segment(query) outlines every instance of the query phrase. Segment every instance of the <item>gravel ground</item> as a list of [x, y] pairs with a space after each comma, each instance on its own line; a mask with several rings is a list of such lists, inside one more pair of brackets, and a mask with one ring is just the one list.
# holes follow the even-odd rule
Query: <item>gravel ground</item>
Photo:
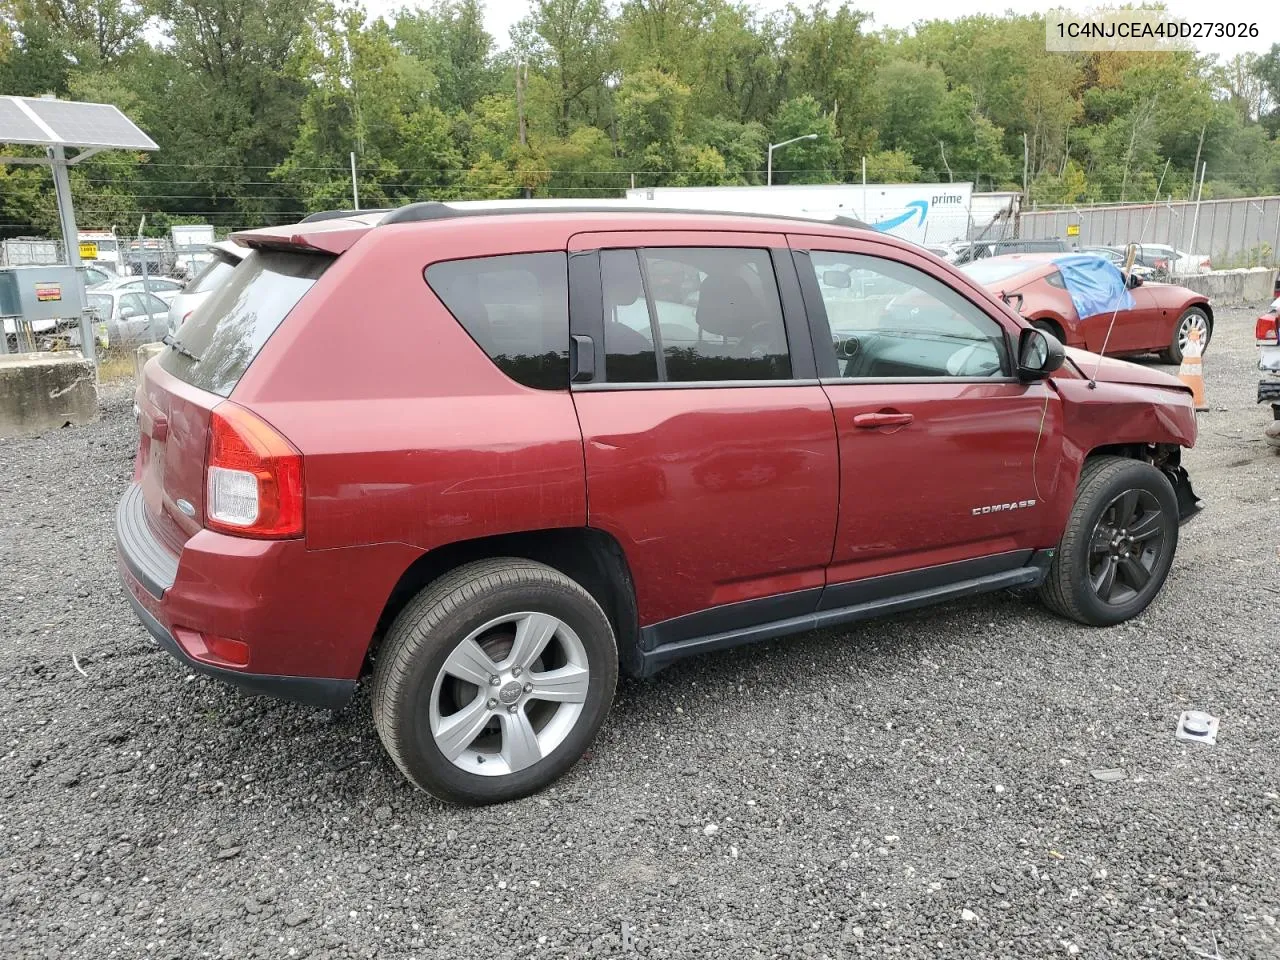
[[[381, 750], [368, 715], [367, 691], [341, 716], [243, 696], [190, 674], [151, 645], [116, 586], [109, 518], [132, 467], [133, 429], [125, 391], [109, 393], [102, 423], [0, 446], [0, 712], [5, 728], [0, 757], [0, 957], [263, 957], [866, 956], [1280, 957], [1280, 744], [1280, 661], [1275, 642], [1280, 460], [1259, 441], [1270, 412], [1254, 406], [1253, 309], [1223, 315], [1207, 360], [1210, 412], [1201, 415], [1201, 443], [1186, 459], [1207, 510], [1185, 531], [1167, 590], [1140, 620], [1108, 631], [1077, 627], [1007, 595], [687, 661], [646, 682], [624, 681], [611, 717], [589, 757], [554, 789], [516, 804], [477, 810], [445, 807], [409, 790]], [[1223, 718], [1217, 747], [1183, 743], [1172, 735], [1180, 711], [1201, 707]], [[1115, 767], [1125, 778], [1103, 783], [1090, 772]]]

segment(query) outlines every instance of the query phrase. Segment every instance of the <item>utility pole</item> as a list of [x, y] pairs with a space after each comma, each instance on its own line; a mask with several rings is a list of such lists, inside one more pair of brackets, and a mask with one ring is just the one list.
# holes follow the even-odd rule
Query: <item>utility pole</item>
[[1195, 208], [1193, 218], [1193, 223], [1188, 253], [1194, 254], [1199, 215], [1207, 162], [1201, 165], [1199, 188], [1196, 192]]
[[1195, 173], [1200, 169], [1200, 159], [1206, 127], [1202, 125], [1202, 130], [1199, 139], [1195, 159], [1193, 163], [1193, 174], [1192, 187], [1193, 193], [1196, 184]]
[[1022, 136], [1024, 143], [1024, 156], [1023, 187], [1022, 192], [1024, 199], [1028, 192], [1029, 170], [1029, 147], [1026, 133], [1024, 132]]
[[[518, 126], [518, 141], [521, 148], [527, 147], [527, 129], [525, 116], [524, 103], [525, 86], [527, 82], [527, 63], [517, 62], [515, 70], [516, 95]], [[527, 184], [523, 189], [524, 199], [529, 199], [532, 194]]]

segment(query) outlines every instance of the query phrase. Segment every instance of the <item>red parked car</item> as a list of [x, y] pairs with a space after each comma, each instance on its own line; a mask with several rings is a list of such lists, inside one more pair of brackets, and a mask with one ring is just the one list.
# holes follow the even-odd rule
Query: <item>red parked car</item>
[[1056, 262], [1062, 254], [1017, 254], [982, 260], [961, 268], [972, 278], [997, 294], [1021, 298], [1019, 308], [1022, 315], [1066, 344], [1097, 352], [1104, 348], [1107, 355], [1120, 356], [1159, 352], [1167, 363], [1179, 364], [1192, 327], [1198, 329], [1202, 347], [1207, 347], [1213, 328], [1213, 310], [1208, 297], [1183, 287], [1128, 277], [1128, 285], [1135, 304], [1132, 309], [1119, 311], [1112, 326], [1112, 312], [1079, 318]]
[[138, 616], [163, 647], [192, 668], [255, 691], [337, 708], [370, 672], [375, 726], [394, 761], [417, 786], [447, 800], [490, 803], [535, 791], [565, 772], [590, 744], [609, 709], [619, 669], [643, 677], [685, 656], [1005, 588], [1034, 586], [1051, 609], [1086, 624], [1111, 625], [1139, 614], [1163, 586], [1182, 521], [1199, 507], [1178, 458], [1197, 433], [1189, 392], [1173, 377], [1118, 361], [1095, 362], [1034, 328], [981, 285], [910, 244], [849, 223], [610, 207], [426, 203], [237, 235], [252, 252], [147, 367], [136, 396], [141, 433], [135, 477], [116, 514], [121, 573]]

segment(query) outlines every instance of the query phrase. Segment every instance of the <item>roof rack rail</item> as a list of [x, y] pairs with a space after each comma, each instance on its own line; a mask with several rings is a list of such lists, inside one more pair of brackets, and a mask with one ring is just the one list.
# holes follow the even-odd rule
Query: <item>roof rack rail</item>
[[330, 220], [347, 218], [355, 216], [388, 212], [389, 208], [370, 208], [366, 209], [332, 210], [315, 212], [304, 217], [299, 223], [312, 223]]
[[464, 201], [456, 204], [439, 201], [414, 202], [391, 210], [379, 221], [379, 225], [419, 222], [469, 217], [499, 215], [526, 212], [543, 212], [571, 214], [609, 212], [623, 212], [669, 214], [702, 214], [710, 216], [731, 216], [789, 220], [836, 225], [848, 228], [871, 229], [865, 222], [842, 215], [827, 216], [710, 209], [686, 207], [658, 207], [627, 201], [575, 203], [571, 201], [512, 200], [508, 201]]

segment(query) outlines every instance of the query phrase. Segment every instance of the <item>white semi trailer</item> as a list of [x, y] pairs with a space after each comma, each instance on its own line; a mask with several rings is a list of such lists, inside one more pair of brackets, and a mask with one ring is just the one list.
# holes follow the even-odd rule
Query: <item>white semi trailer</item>
[[804, 213], [827, 216], [837, 214], [856, 218], [877, 229], [920, 244], [941, 244], [969, 238], [973, 198], [972, 183], [947, 183], [943, 184], [867, 184], [695, 187], [661, 187], [629, 189], [627, 199], [650, 205], [725, 211], [786, 214]]

